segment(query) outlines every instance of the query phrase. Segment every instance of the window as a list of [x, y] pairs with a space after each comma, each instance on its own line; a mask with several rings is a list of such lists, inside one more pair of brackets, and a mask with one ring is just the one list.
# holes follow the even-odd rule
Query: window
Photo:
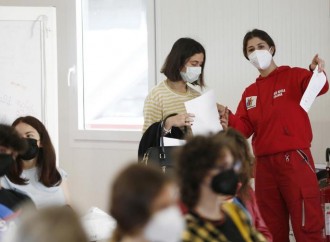
[[119, 130], [134, 131], [142, 129], [143, 121], [143, 104], [148, 91], [150, 71], [148, 67], [150, 52], [150, 45], [148, 39], [147, 16], [148, 0], [81, 0], [81, 19], [82, 21], [80, 38], [81, 54], [80, 52], [81, 70], [80, 91], [78, 92], [79, 104], [79, 128], [83, 130]]

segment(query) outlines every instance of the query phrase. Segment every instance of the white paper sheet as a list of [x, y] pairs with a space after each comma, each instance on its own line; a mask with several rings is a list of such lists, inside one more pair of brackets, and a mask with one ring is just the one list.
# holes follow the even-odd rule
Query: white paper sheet
[[194, 135], [207, 135], [211, 133], [215, 133], [220, 131], [223, 129], [220, 123], [218, 110], [216, 104], [216, 97], [214, 91], [210, 90], [200, 96], [189, 101], [185, 102], [185, 105], [187, 113], [191, 113], [195, 115], [193, 124], [191, 127]]
[[164, 146], [181, 146], [185, 144], [187, 142], [184, 140], [178, 139], [166, 137], [163, 137], [164, 142]]
[[312, 77], [307, 88], [304, 93], [302, 98], [300, 102], [300, 106], [307, 112], [308, 112], [312, 105], [315, 99], [325, 84], [326, 82], [326, 77], [324, 73], [323, 72], [319, 73], [317, 69], [318, 69], [318, 66], [316, 66]]

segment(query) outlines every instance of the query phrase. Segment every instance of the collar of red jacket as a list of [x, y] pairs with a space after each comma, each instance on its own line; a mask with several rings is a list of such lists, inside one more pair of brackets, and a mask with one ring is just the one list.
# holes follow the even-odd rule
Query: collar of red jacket
[[287, 70], [291, 68], [288, 66], [281, 66], [279, 67], [278, 67], [267, 76], [265, 77], [263, 77], [259, 75], [259, 77], [255, 80], [257, 81], [261, 81], [269, 78], [278, 74], [279, 73]]

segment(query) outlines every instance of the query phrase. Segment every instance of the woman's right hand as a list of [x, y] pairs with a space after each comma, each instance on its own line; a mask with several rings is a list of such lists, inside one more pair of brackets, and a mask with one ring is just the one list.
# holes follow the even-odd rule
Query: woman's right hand
[[176, 127], [192, 126], [193, 124], [194, 119], [195, 115], [191, 113], [183, 113], [185, 114], [180, 114], [167, 118], [164, 126], [167, 130], [171, 129], [173, 126]]

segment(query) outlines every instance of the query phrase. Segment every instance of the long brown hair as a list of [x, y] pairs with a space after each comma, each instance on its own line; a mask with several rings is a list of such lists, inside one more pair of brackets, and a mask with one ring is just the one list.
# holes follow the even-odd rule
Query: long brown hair
[[[40, 143], [43, 145], [41, 146], [39, 152], [37, 159], [36, 166], [38, 170], [39, 182], [40, 182], [47, 187], [57, 186], [61, 184], [62, 178], [59, 172], [56, 167], [56, 154], [49, 135], [48, 132], [42, 122], [40, 122], [37, 118], [30, 116], [23, 117], [19, 117], [13, 122], [12, 127], [16, 126], [20, 123], [24, 123], [29, 125], [36, 129], [40, 136]], [[22, 185], [27, 184], [27, 180], [20, 177], [22, 173], [23, 169], [23, 162], [21, 159], [17, 159], [11, 166], [7, 175], [7, 176], [11, 182]]]

